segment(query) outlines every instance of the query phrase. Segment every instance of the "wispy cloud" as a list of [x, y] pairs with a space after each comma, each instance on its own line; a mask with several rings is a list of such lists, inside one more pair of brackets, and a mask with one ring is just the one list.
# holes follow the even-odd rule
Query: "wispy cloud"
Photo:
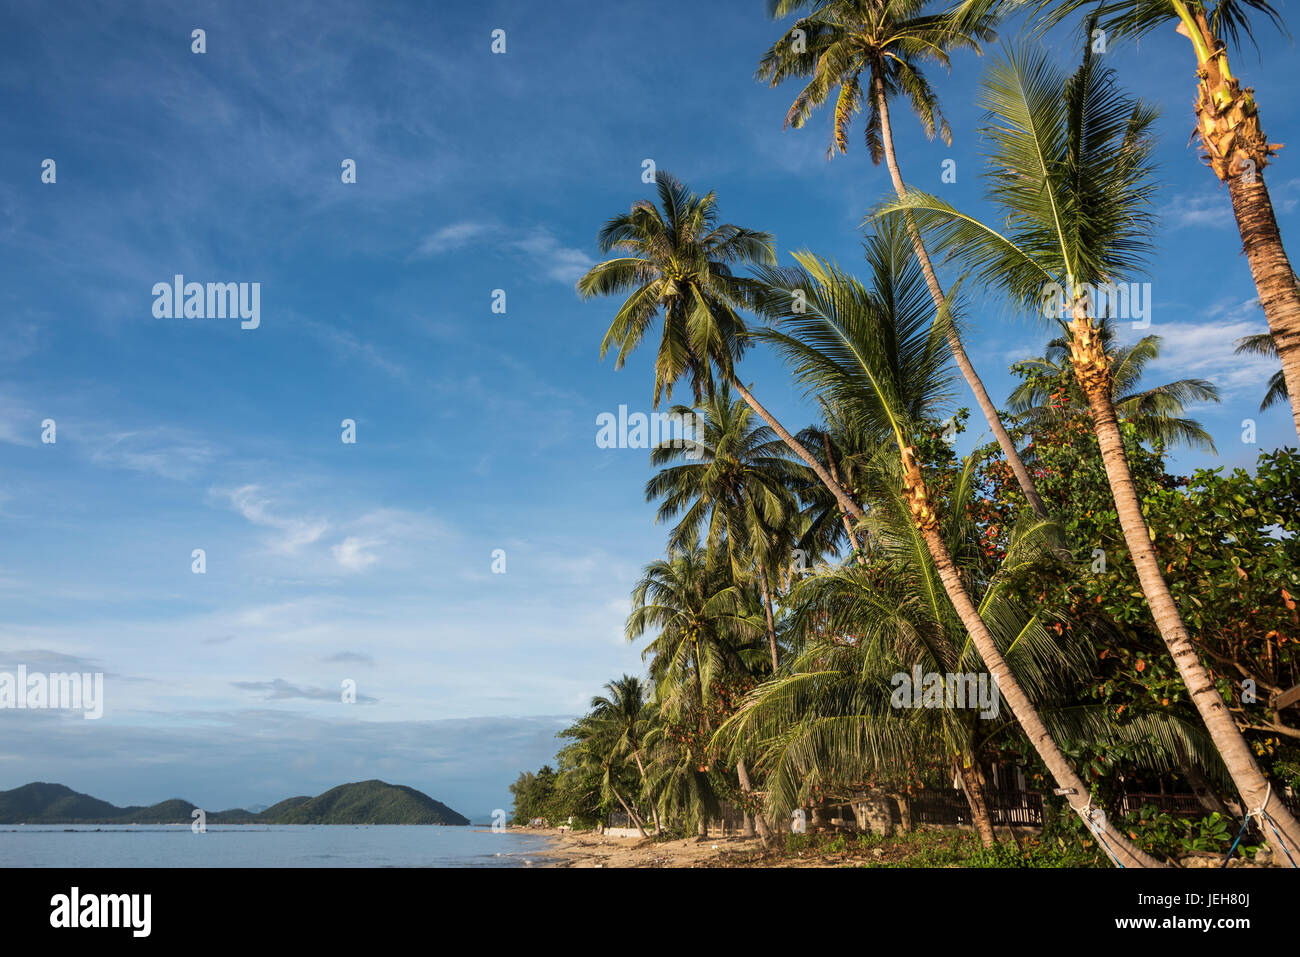
[[[110, 432], [92, 439], [91, 461], [98, 466], [152, 473], [169, 479], [184, 480], [192, 478], [199, 474], [213, 462], [217, 455], [216, 447], [181, 430], [168, 427], [159, 427], [142, 430]], [[95, 435], [91, 430], [85, 429], [84, 434]]]
[[492, 234], [498, 229], [495, 225], [483, 222], [465, 221], [444, 226], [424, 238], [414, 254], [418, 257], [438, 256], [446, 252], [462, 248], [481, 238]]
[[1187, 227], [1225, 227], [1233, 225], [1234, 221], [1230, 199], [1225, 192], [1206, 191], [1195, 193], [1182, 193], [1175, 195], [1163, 212], [1170, 228], [1175, 229]]
[[1226, 398], [1248, 390], [1259, 391], [1261, 399], [1265, 382], [1279, 366], [1276, 361], [1260, 356], [1235, 354], [1235, 344], [1240, 337], [1268, 331], [1263, 321], [1239, 318], [1236, 310], [1228, 310], [1223, 318], [1205, 322], [1167, 323], [1155, 324], [1147, 331], [1158, 335], [1161, 340], [1159, 357], [1151, 363], [1147, 377], [1151, 383], [1172, 378], [1196, 377], [1208, 379], [1218, 385]]
[[330, 527], [329, 522], [323, 519], [287, 516], [274, 511], [272, 504], [261, 492], [258, 486], [249, 484], [224, 493], [231, 506], [252, 524], [272, 529], [281, 534], [268, 540], [269, 547], [278, 552], [292, 552], [318, 541]]
[[419, 243], [411, 258], [428, 258], [468, 248], [491, 245], [509, 254], [523, 257], [535, 274], [566, 284], [573, 284], [595, 261], [583, 250], [565, 245], [545, 226], [535, 226], [522, 232], [510, 229], [498, 223], [482, 221], [465, 221], [443, 227], [428, 235]]

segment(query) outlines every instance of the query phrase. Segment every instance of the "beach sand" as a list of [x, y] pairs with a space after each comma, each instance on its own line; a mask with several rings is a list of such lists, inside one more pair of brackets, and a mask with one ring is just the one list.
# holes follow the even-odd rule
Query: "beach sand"
[[637, 837], [611, 837], [588, 831], [561, 833], [558, 829], [540, 830], [529, 829], [530, 833], [541, 833], [553, 838], [553, 844], [538, 862], [540, 866], [586, 868], [695, 867], [735, 866], [728, 863], [728, 858], [738, 855], [748, 856], [762, 847], [758, 838], [727, 837], [709, 838], [697, 843], [694, 839], [657, 842]]

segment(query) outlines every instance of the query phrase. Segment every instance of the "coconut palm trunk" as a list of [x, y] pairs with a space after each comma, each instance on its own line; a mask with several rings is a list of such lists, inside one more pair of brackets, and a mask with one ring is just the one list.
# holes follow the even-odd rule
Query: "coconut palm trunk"
[[858, 519], [865, 517], [865, 512], [840, 484], [834, 480], [823, 465], [815, 459], [807, 449], [750, 393], [733, 373], [732, 378], [732, 386], [744, 400], [792, 451], [802, 459], [836, 498], [842, 508]]
[[1235, 217], [1256, 290], [1278, 352], [1288, 390], [1296, 431], [1300, 436], [1300, 286], [1285, 251], [1263, 172], [1275, 148], [1263, 133], [1251, 89], [1242, 90], [1239, 81], [1232, 76], [1223, 43], [1211, 27], [1202, 6], [1191, 8], [1177, 0], [1173, 4], [1181, 21], [1179, 31], [1191, 39], [1198, 61], [1197, 130], [1212, 169], [1221, 181], [1227, 183]]
[[[972, 391], [979, 407], [994, 434], [1000, 448], [1012, 470], [1017, 482], [1035, 514], [1042, 519], [1048, 519], [1048, 512], [1014, 443], [1003, 425], [998, 412], [968, 356], [955, 326], [949, 323], [946, 338], [955, 362]], [[888, 101], [881, 76], [877, 75], [874, 81], [874, 92], [880, 117], [881, 138], [885, 160], [896, 193], [903, 199], [907, 190], [901, 175], [893, 143]], [[914, 253], [921, 267], [936, 310], [941, 312], [946, 308], [947, 300], [934, 271], [932, 263], [913, 217], [907, 212], [905, 218]]]
[[[652, 798], [650, 807], [656, 835], [662, 833], [662, 829], [657, 807]], [[634, 757], [642, 780], [643, 787], [645, 787], [647, 780], [646, 772], [641, 757], [639, 753], [634, 753]]]
[[1263, 829], [1279, 860], [1285, 859], [1284, 842], [1293, 855], [1300, 853], [1300, 827], [1258, 766], [1253, 753], [1220, 696], [1213, 679], [1199, 658], [1163, 574], [1128, 464], [1111, 395], [1109, 362], [1083, 298], [1074, 303], [1071, 351], [1076, 376], [1088, 402], [1106, 474], [1111, 487], [1122, 532], [1155, 624], [1173, 659], [1184, 684], [1249, 812], [1262, 808], [1275, 820], [1281, 839], [1267, 825]]
[[[824, 450], [832, 479], [836, 485], [840, 485], [840, 480], [831, 445], [829, 435], [823, 432], [822, 436]], [[860, 545], [851, 522], [847, 514], [843, 514], [841, 518], [849, 541], [851, 550], [856, 553], [860, 550]], [[865, 563], [863, 556], [858, 555], [859, 564]]]
[[943, 585], [958, 615], [994, 679], [1002, 696], [1073, 810], [1092, 823], [1096, 840], [1121, 867], [1163, 867], [1160, 863], [1136, 847], [1092, 805], [1088, 787], [1068, 763], [1030, 700], [1018, 683], [983, 622], [965, 587], [957, 567], [932, 517], [931, 522], [921, 529]]
[[643, 821], [634, 809], [623, 797], [616, 787], [611, 784], [610, 789], [636, 827], [642, 837], [649, 837], [644, 827]]
[[992, 847], [997, 843], [991, 815], [988, 808], [986, 797], [984, 775], [974, 760], [968, 765], [960, 756], [956, 761], [957, 769], [972, 816], [973, 824], [984, 847]]
[[764, 563], [760, 560], [757, 564], [757, 571], [760, 582], [761, 597], [764, 608], [766, 626], [769, 642], [773, 673], [775, 674], [779, 666], [779, 656], [772, 603], [768, 582], [768, 577]]
[[[749, 837], [753, 836], [753, 829], [756, 825], [759, 836], [765, 846], [769, 843], [770, 833], [764, 817], [760, 812], [752, 818], [746, 813], [744, 819], [746, 830], [744, 836]], [[747, 794], [752, 793], [752, 784], [748, 772], [746, 762], [740, 758], [737, 762], [737, 774], [742, 791]]]

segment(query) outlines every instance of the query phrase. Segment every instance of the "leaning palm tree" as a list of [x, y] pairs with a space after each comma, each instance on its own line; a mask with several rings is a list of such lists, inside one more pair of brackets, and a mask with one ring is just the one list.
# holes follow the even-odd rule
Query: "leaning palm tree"
[[[624, 675], [621, 679], [607, 683], [605, 687], [607, 695], [592, 697], [591, 713], [596, 720], [608, 722], [617, 733], [613, 746], [613, 752], [632, 758], [636, 765], [641, 779], [643, 793], [649, 797], [647, 775], [643, 756], [646, 736], [652, 725], [651, 705], [647, 698], [645, 684], [636, 676]], [[657, 808], [651, 800], [651, 811], [656, 834], [662, 830]]]
[[643, 837], [648, 837], [643, 820], [630, 794], [626, 793], [624, 753], [622, 747], [623, 728], [616, 715], [608, 713], [589, 713], [563, 732], [564, 736], [574, 739], [574, 743], [565, 749], [566, 757], [578, 775], [597, 780], [601, 804], [607, 808], [612, 806], [611, 798], [622, 806], [629, 819]]
[[733, 274], [733, 265], [775, 262], [771, 235], [730, 224], [719, 224], [716, 197], [712, 191], [700, 197], [663, 170], [655, 175], [661, 209], [647, 201], [637, 201], [628, 213], [610, 218], [598, 236], [600, 250], [623, 254], [594, 265], [577, 283], [578, 295], [585, 300], [600, 295], [628, 294], [602, 340], [600, 355], [617, 348], [616, 369], [638, 347], [661, 315], [663, 321], [655, 368], [654, 404], [682, 378], [688, 378], [697, 402], [713, 389], [716, 379], [726, 380], [794, 453], [806, 463], [845, 509], [860, 516], [862, 508], [834, 481], [821, 463], [768, 411], [736, 377], [735, 367], [746, 347], [746, 324], [737, 310], [751, 304], [755, 290], [753, 280]]
[[985, 14], [990, 10], [1030, 7], [1040, 14], [1039, 28], [1049, 28], [1082, 8], [1091, 10], [1087, 33], [1093, 32], [1092, 16], [1112, 35], [1136, 37], [1173, 25], [1190, 42], [1195, 56], [1198, 82], [1195, 103], [1196, 130], [1207, 162], [1220, 182], [1226, 184], [1251, 274], [1283, 367], [1295, 428], [1300, 435], [1300, 284], [1285, 251], [1271, 198], [1263, 174], [1281, 144], [1270, 143], [1263, 131], [1252, 88], [1243, 89], [1229, 64], [1228, 41], [1237, 46], [1242, 35], [1254, 41], [1250, 11], [1286, 32], [1281, 17], [1267, 0], [1218, 0], [1212, 4], [1200, 0], [965, 0], [960, 9], [966, 17]]
[[1198, 655], [1170, 590], [1128, 466], [1113, 399], [1114, 364], [1098, 328], [1092, 290], [1110, 286], [1143, 265], [1152, 233], [1151, 128], [1156, 111], [1118, 91], [1112, 71], [1099, 66], [1089, 49], [1075, 74], [1064, 77], [1043, 54], [1022, 48], [992, 66], [980, 96], [990, 118], [983, 133], [990, 144], [990, 195], [1006, 218], [1007, 232], [959, 212], [944, 201], [916, 192], [883, 207], [883, 215], [909, 209], [939, 247], [959, 258], [978, 279], [1004, 291], [1015, 304], [1031, 308], [1061, 297], [1068, 314], [1070, 361], [1080, 389], [1085, 396], [1123, 533], [1154, 621], [1246, 807], [1272, 818], [1283, 837], [1269, 836], [1280, 858], [1284, 843], [1300, 848], [1300, 826], [1273, 790]]
[[[813, 626], [806, 644], [783, 675], [758, 687], [717, 735], [721, 743], [757, 739], [767, 744], [761, 765], [768, 769], [769, 807], [779, 817], [808, 798], [814, 785], [823, 787], [896, 774], [899, 767], [948, 767], [962, 785], [977, 832], [986, 847], [996, 842], [980, 759], [990, 743], [1015, 732], [1016, 723], [986, 699], [943, 700], [934, 707], [906, 708], [896, 695], [918, 667], [924, 675], [973, 675], [983, 666], [954, 609], [932, 585], [938, 573], [900, 495], [873, 498], [871, 521], [879, 544], [869, 564], [839, 566], [803, 580], [793, 596], [795, 627]], [[1122, 726], [1096, 718], [1104, 706], [1080, 705], [1076, 691], [1092, 677], [1094, 650], [1041, 609], [1029, 607], [1012, 583], [1034, 572], [1047, 557], [1045, 522], [1026, 516], [1013, 529], [1004, 555], [996, 561], [985, 556], [979, 527], [966, 508], [974, 495], [973, 459], [968, 459], [955, 481], [940, 530], [1010, 668], [1037, 705], [1055, 736], [1102, 746], [1122, 744], [1145, 765], [1169, 767], [1176, 747], [1201, 755], [1204, 734], [1150, 714]]]
[[858, 428], [877, 434], [893, 446], [901, 485], [915, 532], [931, 555], [937, 580], [929, 583], [934, 592], [943, 591], [1015, 716], [1072, 807], [1095, 824], [1097, 837], [1123, 866], [1160, 866], [1107, 822], [1097, 822], [1087, 786], [1069, 764], [1000, 651], [940, 530], [940, 521], [915, 444], [923, 422], [932, 418], [948, 387], [947, 310], [934, 314], [897, 219], [887, 222], [884, 231], [867, 237], [868, 261], [875, 273], [872, 289], [833, 264], [807, 253], [794, 254], [799, 266], [785, 269], [762, 267], [757, 273], [765, 285], [762, 307], [776, 327], [754, 333], [782, 354], [798, 381], [809, 390], [826, 397], [851, 414]]
[[[1197, 378], [1181, 379], [1148, 388], [1139, 388], [1142, 375], [1149, 363], [1159, 356], [1161, 337], [1149, 334], [1130, 346], [1116, 347], [1114, 327], [1110, 318], [1098, 318], [1098, 332], [1103, 348], [1112, 357], [1111, 400], [1118, 415], [1132, 423], [1138, 438], [1143, 441], [1168, 445], [1180, 444], [1216, 451], [1212, 438], [1199, 422], [1182, 414], [1190, 402], [1219, 402], [1219, 390], [1211, 381]], [[1067, 327], [1065, 335], [1050, 340], [1044, 356], [1021, 361], [1016, 367], [1037, 374], [1014, 389], [1007, 404], [1029, 431], [1039, 422], [1058, 416], [1065, 407], [1086, 413], [1088, 404], [1069, 363], [1069, 336]]]
[[773, 574], [789, 549], [784, 533], [798, 507], [792, 488], [806, 471], [791, 460], [789, 450], [768, 427], [758, 424], [750, 408], [742, 401], [733, 401], [725, 383], [694, 410], [680, 405], [671, 412], [684, 417], [694, 415], [694, 437], [663, 443], [651, 451], [651, 464], [660, 470], [646, 483], [646, 501], [660, 500], [656, 521], [680, 518], [669, 539], [669, 549], [681, 549], [704, 541], [711, 559], [724, 553], [733, 578], [739, 582], [754, 570], [761, 590], [773, 671], [779, 667], [779, 652], [772, 602]]
[[[703, 778], [710, 764], [706, 741], [712, 730], [708, 716], [717, 683], [731, 676], [759, 675], [766, 667], [763, 626], [744, 589], [730, 580], [722, 563], [711, 560], [704, 548], [690, 547], [647, 565], [632, 594], [633, 609], [626, 622], [626, 638], [632, 642], [652, 630], [659, 632], [643, 650], [663, 713], [675, 719], [689, 714], [698, 722], [696, 751], [685, 747], [667, 763], [671, 788], [659, 783], [658, 790], [665, 795], [707, 796], [713, 793]], [[741, 789], [749, 793], [753, 788], [743, 756], [735, 764]], [[760, 833], [766, 838], [766, 828], [760, 824]]]
[[[1277, 359], [1278, 355], [1276, 342], [1271, 335], [1266, 333], [1246, 336], [1237, 340], [1235, 354], [1252, 354]], [[1261, 413], [1279, 402], [1287, 400], [1289, 393], [1283, 370], [1277, 370], [1270, 378], [1265, 395], [1260, 405]]]
[[[827, 157], [847, 151], [849, 127], [865, 96], [869, 109], [864, 133], [872, 160], [878, 164], [884, 159], [897, 194], [906, 192], [894, 147], [889, 102], [900, 95], [906, 96], [931, 140], [937, 133], [950, 146], [952, 134], [922, 68], [928, 60], [947, 68], [949, 50], [967, 48], [980, 52], [980, 41], [992, 38], [993, 18], [986, 15], [922, 14], [928, 0], [769, 0], [769, 12], [780, 17], [807, 6], [813, 8], [762, 56], [757, 76], [775, 86], [792, 77], [808, 78], [786, 117], [787, 126], [801, 127], [815, 109], [835, 97], [833, 136]], [[949, 324], [948, 342], [955, 359], [1031, 507], [1041, 519], [1048, 514], [1025, 464], [967, 353], [955, 324]], [[935, 309], [946, 309], [946, 299], [921, 236], [909, 220], [912, 249], [921, 265]]]

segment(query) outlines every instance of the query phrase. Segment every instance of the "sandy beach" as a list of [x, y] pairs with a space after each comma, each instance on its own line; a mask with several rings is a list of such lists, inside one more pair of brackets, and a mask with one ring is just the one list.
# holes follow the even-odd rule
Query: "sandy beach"
[[[612, 837], [589, 831], [560, 831], [556, 829], [541, 831], [530, 829], [530, 833], [541, 833], [553, 838], [553, 844], [539, 865], [549, 867], [598, 868], [673, 867], [708, 867], [745, 866], [752, 853], [762, 848], [758, 838], [724, 837], [710, 838], [698, 843], [695, 839], [657, 842], [637, 837]], [[741, 857], [746, 860], [728, 860]]]

